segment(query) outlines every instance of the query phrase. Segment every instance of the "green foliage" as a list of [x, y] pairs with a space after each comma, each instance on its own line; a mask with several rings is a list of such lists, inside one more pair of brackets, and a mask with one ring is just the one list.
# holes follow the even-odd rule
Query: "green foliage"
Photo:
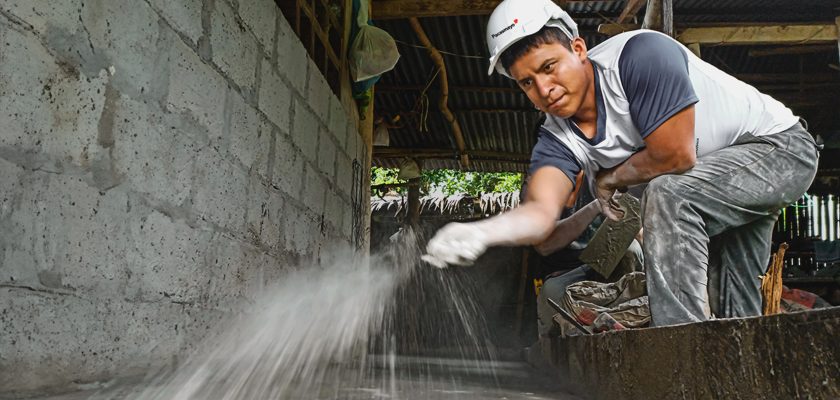
[[[482, 193], [497, 193], [514, 192], [521, 188], [523, 176], [521, 173], [491, 173], [467, 172], [456, 170], [439, 169], [435, 170], [423, 170], [421, 177], [421, 194], [442, 193], [446, 195], [465, 194], [476, 197]], [[399, 184], [405, 182], [398, 179], [398, 170], [375, 167], [371, 168], [371, 182], [372, 186], [379, 185]], [[388, 187], [390, 193], [405, 194], [408, 189], [404, 186]]]

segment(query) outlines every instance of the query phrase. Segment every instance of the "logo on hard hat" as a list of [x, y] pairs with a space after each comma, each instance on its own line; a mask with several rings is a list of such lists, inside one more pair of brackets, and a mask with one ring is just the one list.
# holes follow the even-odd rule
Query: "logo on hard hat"
[[490, 35], [493, 39], [508, 31], [509, 30], [513, 29], [516, 24], [518, 24], [518, 19], [514, 19], [512, 24], [508, 26], [507, 26], [498, 32]]

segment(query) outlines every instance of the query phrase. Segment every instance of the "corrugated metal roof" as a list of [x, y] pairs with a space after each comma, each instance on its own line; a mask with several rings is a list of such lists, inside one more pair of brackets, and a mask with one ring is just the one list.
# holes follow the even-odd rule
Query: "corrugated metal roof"
[[[535, 142], [534, 129], [539, 116], [525, 96], [507, 79], [496, 74], [488, 77], [484, 32], [488, 16], [455, 16], [421, 19], [421, 23], [432, 43], [444, 53], [450, 90], [448, 105], [455, 115], [462, 129], [467, 151], [491, 151], [527, 155]], [[459, 168], [451, 129], [438, 110], [438, 83], [433, 80], [435, 67], [416, 37], [407, 20], [377, 20], [376, 25], [388, 31], [398, 42], [401, 58], [395, 69], [383, 76], [377, 87], [375, 108], [378, 114], [403, 115], [402, 128], [391, 129], [390, 146], [400, 148], [429, 149], [452, 149], [452, 159], [425, 160], [425, 168]], [[679, 26], [744, 22], [754, 23], [775, 22], [833, 22], [840, 3], [836, 0], [811, 0], [805, 5], [795, 0], [773, 0], [758, 2], [747, 0], [676, 0], [674, 19]], [[750, 56], [750, 50], [770, 48], [774, 46], [702, 46], [703, 59], [734, 75], [765, 73], [804, 74], [831, 74], [830, 64], [838, 64], [837, 51], [789, 56]], [[608, 37], [595, 32], [598, 25], [618, 17], [626, 1], [574, 1], [567, 4], [570, 14], [586, 17], [576, 19], [588, 46], [593, 47]], [[832, 113], [811, 105], [798, 107], [792, 102], [792, 109], [812, 122], [811, 127], [840, 133], [840, 114], [835, 103]], [[800, 99], [808, 95], [799, 91], [793, 82], [755, 84], [763, 91], [782, 99]], [[522, 171], [526, 165], [521, 162], [508, 162], [481, 158], [473, 160], [472, 168], [481, 171]], [[396, 159], [374, 159], [375, 165], [396, 166]], [[817, 94], [832, 91], [836, 96], [840, 85], [811, 92]], [[426, 108], [421, 107], [420, 94], [426, 86]]]

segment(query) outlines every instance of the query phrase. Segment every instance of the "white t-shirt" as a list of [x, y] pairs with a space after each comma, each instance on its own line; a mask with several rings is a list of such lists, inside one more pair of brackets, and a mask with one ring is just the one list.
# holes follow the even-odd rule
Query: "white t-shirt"
[[783, 104], [703, 61], [675, 40], [659, 32], [647, 30], [638, 30], [617, 35], [590, 50], [588, 55], [595, 72], [597, 116], [596, 137], [591, 140], [585, 138], [573, 121], [549, 115], [541, 128], [541, 135], [532, 153], [531, 173], [544, 166], [554, 166], [564, 171], [573, 183], [580, 168], [592, 180], [600, 169], [614, 167], [645, 146], [643, 139], [673, 115], [695, 103], [695, 135], [697, 155], [699, 157], [729, 146], [746, 133], [759, 136], [782, 132], [798, 122], [798, 118]]

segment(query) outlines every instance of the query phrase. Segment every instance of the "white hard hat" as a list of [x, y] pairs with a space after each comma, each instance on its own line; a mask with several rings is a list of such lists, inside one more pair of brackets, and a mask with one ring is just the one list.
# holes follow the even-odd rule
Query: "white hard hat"
[[517, 41], [537, 32], [545, 26], [549, 26], [558, 28], [571, 39], [578, 37], [578, 30], [577, 25], [567, 13], [550, 0], [505, 0], [495, 8], [489, 20], [486, 35], [488, 49], [490, 54], [488, 75], [491, 75], [494, 69], [501, 74], [510, 78], [510, 76], [499, 62], [500, 55], [509, 47]]

